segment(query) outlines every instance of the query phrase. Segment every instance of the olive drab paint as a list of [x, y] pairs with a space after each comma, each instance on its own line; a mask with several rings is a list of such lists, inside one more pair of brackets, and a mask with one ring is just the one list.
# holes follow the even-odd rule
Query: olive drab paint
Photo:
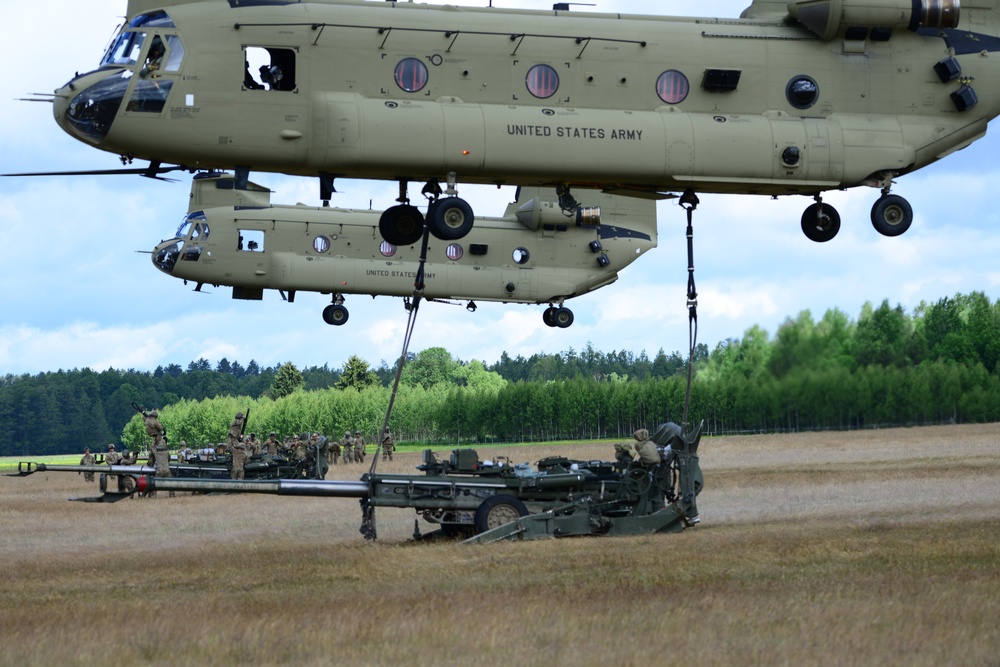
[[[700, 18], [460, 7], [395, 2], [240, 0], [206, 2], [129, 0], [127, 21], [99, 68], [79, 76], [56, 92], [55, 118], [68, 133], [102, 150], [160, 165], [276, 172], [322, 178], [324, 192], [336, 177], [385, 179], [406, 182], [448, 181], [448, 195], [464, 182], [656, 193], [688, 191], [769, 195], [804, 195], [816, 199], [801, 220], [804, 232], [818, 242], [831, 239], [839, 227], [839, 214], [820, 199], [824, 191], [867, 185], [882, 190], [871, 216], [877, 231], [893, 237], [907, 230], [913, 218], [908, 202], [890, 191], [895, 179], [944, 157], [983, 136], [1000, 107], [1000, 11], [996, 0], [757, 0], [738, 18]], [[460, 222], [472, 212], [464, 208], [451, 216]]]
[[[344, 294], [412, 296], [422, 244], [393, 245], [379, 236], [379, 212], [319, 207], [270, 205], [269, 190], [249, 182], [243, 190], [235, 189], [232, 175], [197, 176], [193, 181], [189, 213], [174, 237], [158, 244], [151, 255], [154, 265], [168, 275], [202, 284], [232, 286], [234, 299], [263, 299], [264, 289], [280, 290], [290, 301], [299, 290], [334, 294], [334, 301], [323, 314], [327, 322], [338, 326], [347, 322]], [[555, 191], [524, 187], [502, 217], [480, 219], [467, 236], [454, 242], [432, 238], [428, 243], [424, 298], [555, 304], [543, 316], [549, 326], [568, 326], [573, 320], [563, 301], [615, 282], [619, 272], [657, 245], [655, 201], [580, 190], [576, 193], [587, 210], [600, 211], [601, 225], [576, 224], [555, 205]]]

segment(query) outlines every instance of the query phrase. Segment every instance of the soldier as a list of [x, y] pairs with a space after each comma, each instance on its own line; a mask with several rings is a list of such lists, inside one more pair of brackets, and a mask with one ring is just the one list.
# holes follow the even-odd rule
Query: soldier
[[393, 461], [394, 444], [394, 440], [389, 429], [388, 424], [384, 430], [381, 441], [382, 453], [382, 461], [388, 460]]
[[179, 462], [184, 462], [188, 461], [191, 457], [191, 451], [184, 440], [181, 440], [179, 444], [178, 459]]
[[241, 437], [230, 445], [232, 456], [231, 479], [237, 480], [241, 480], [245, 479], [245, 465], [247, 457], [247, 448]]
[[366, 443], [360, 431], [361, 430], [355, 430], [354, 439], [355, 444], [354, 449], [355, 460], [363, 465], [366, 453]]
[[335, 441], [335, 440], [330, 443], [329, 453], [332, 460], [331, 465], [337, 465], [339, 459], [341, 454], [341, 446], [340, 441]]
[[244, 414], [241, 412], [237, 412], [234, 419], [229, 428], [228, 435], [228, 441], [230, 448], [240, 441], [242, 436], [244, 425]]
[[353, 455], [354, 443], [350, 433], [350, 431], [345, 431], [344, 437], [341, 441], [343, 452], [343, 459], [345, 465], [353, 462]]
[[262, 447], [261, 443], [257, 438], [256, 433], [251, 433], [250, 438], [248, 445], [248, 454], [253, 455], [260, 454]]
[[[108, 444], [108, 451], [105, 455], [105, 463], [110, 467], [118, 464], [120, 460], [120, 456], [116, 453], [114, 444]], [[118, 479], [116, 475], [107, 474], [107, 478], [108, 488], [111, 489], [111, 482]]]
[[[86, 447], [82, 459], [81, 457], [80, 465], [94, 465], [95, 461], [94, 455], [90, 452], [89, 447]], [[94, 482], [94, 472], [85, 472], [84, 475], [85, 482]]]
[[[155, 473], [157, 478], [168, 478], [172, 476], [169, 465], [169, 458], [170, 458], [168, 446], [164, 440], [160, 444], [155, 446], [153, 451], [155, 456]], [[168, 497], [175, 497], [175, 492], [171, 490]], [[155, 494], [154, 490], [150, 495]]]
[[302, 433], [294, 446], [293, 458], [298, 461], [306, 460], [308, 453], [307, 446], [308, 434], [306, 433]]
[[309, 440], [309, 450], [316, 456], [316, 474], [318, 479], [324, 479], [329, 466], [328, 460], [329, 452], [329, 448], [328, 439], [317, 432], [313, 432]]
[[147, 434], [153, 439], [153, 444], [150, 450], [154, 450], [158, 444], [160, 444], [165, 433], [165, 430], [158, 418], [158, 411], [153, 409], [150, 413], [142, 412], [143, 419]]
[[276, 433], [273, 431], [271, 431], [268, 439], [263, 443], [262, 447], [268, 455], [273, 456], [277, 455], [278, 447], [279, 444], [276, 438]]

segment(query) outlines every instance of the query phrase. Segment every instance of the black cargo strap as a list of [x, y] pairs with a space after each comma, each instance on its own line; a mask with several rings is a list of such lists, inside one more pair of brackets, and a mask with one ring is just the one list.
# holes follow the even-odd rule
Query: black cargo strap
[[693, 212], [700, 201], [692, 190], [688, 190], [682, 196], [679, 203], [687, 212], [687, 227], [686, 231], [688, 263], [687, 302], [689, 314], [689, 355], [687, 367], [687, 379], [682, 424], [685, 431], [687, 431], [693, 371], [693, 359], [695, 351], [697, 336], [697, 294], [694, 275], [693, 242]]
[[369, 473], [374, 475], [382, 448], [382, 437], [388, 427], [408, 349], [412, 336], [419, 305], [423, 295], [425, 268], [429, 238], [429, 228], [424, 226], [419, 264], [414, 284], [414, 290], [412, 294], [412, 303], [406, 300], [406, 308], [409, 312], [408, 320], [401, 354], [398, 360], [396, 373], [386, 412], [382, 426], [377, 436], [377, 446], [372, 461]]

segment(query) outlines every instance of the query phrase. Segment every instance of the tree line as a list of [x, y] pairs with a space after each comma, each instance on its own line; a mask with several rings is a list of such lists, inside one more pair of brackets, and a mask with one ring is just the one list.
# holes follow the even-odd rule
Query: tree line
[[[856, 322], [835, 308], [816, 321], [808, 310], [786, 320], [773, 337], [756, 325], [736, 338], [696, 349], [690, 418], [707, 420], [710, 432], [867, 428], [883, 425], [1000, 421], [1000, 301], [992, 303], [981, 291], [920, 305], [909, 314], [900, 306], [865, 304]], [[221, 440], [236, 411], [252, 408], [247, 432], [290, 434], [313, 429], [335, 437], [353, 429], [372, 437], [381, 425], [395, 368], [384, 361], [376, 368], [354, 355], [341, 368], [313, 367], [300, 370], [290, 363], [263, 369], [255, 363], [193, 361], [185, 368], [173, 364], [151, 372], [85, 369], [0, 378], [0, 454], [21, 456], [71, 452], [121, 441], [138, 448], [145, 437], [131, 404], [159, 408], [172, 443], [184, 438], [192, 447]], [[436, 443], [460, 443], [627, 437], [634, 429], [681, 418], [686, 380], [686, 355], [621, 351], [599, 352], [588, 344], [585, 350], [511, 357], [505, 353], [495, 364], [458, 360], [442, 347], [408, 355], [391, 422], [396, 439]]]

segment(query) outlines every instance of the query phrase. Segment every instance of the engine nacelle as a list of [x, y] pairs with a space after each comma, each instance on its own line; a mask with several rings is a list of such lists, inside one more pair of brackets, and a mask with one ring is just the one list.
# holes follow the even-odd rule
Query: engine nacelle
[[535, 231], [544, 226], [550, 226], [554, 228], [571, 224], [578, 226], [596, 226], [600, 224], [600, 207], [578, 207], [575, 211], [568, 214], [562, 211], [557, 203], [534, 198], [519, 208], [516, 213], [517, 220], [530, 230]]
[[831, 41], [842, 29], [858, 27], [862, 28], [903, 29], [916, 30], [921, 27], [932, 28], [954, 28], [959, 24], [960, 0], [794, 0], [788, 4], [789, 15], [825, 41]]

